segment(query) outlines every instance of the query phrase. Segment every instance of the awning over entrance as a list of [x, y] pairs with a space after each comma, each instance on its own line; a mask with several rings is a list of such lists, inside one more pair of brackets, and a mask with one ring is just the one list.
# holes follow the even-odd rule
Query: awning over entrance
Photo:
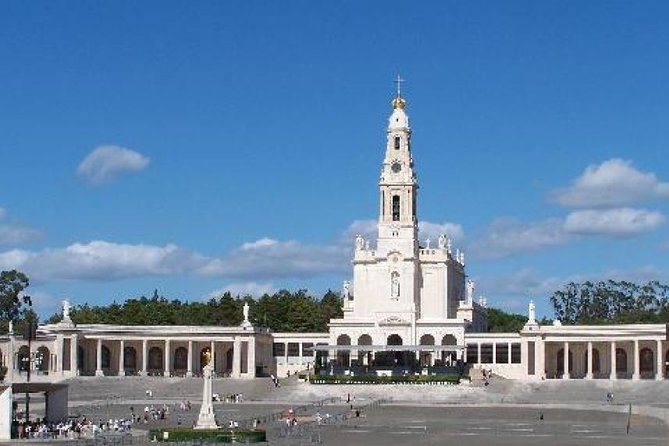
[[426, 351], [430, 352], [441, 351], [447, 351], [456, 352], [464, 350], [465, 346], [453, 345], [316, 345], [312, 347], [314, 351], [378, 351]]

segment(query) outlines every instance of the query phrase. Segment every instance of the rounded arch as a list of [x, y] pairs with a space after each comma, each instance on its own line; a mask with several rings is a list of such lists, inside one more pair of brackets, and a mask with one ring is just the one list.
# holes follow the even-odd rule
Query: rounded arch
[[371, 336], [367, 334], [362, 334], [358, 339], [358, 345], [372, 345], [372, 340]]
[[351, 345], [351, 341], [350, 336], [346, 335], [347, 334], [343, 334], [337, 337], [337, 345]]
[[160, 347], [154, 346], [149, 349], [148, 354], [148, 367], [150, 371], [162, 371], [164, 366], [163, 351]]
[[627, 354], [624, 348], [616, 348], [616, 374], [627, 374]]
[[22, 371], [27, 371], [29, 366], [29, 352], [28, 347], [24, 345], [20, 347], [17, 353], [17, 361], [19, 366], [19, 370]]
[[123, 353], [124, 357], [124, 370], [127, 372], [133, 373], [137, 371], [137, 353], [135, 348], [131, 346], [126, 346]]
[[640, 350], [639, 355], [639, 363], [640, 373], [646, 377], [653, 375], [654, 369], [654, 354], [651, 348], [644, 347]]
[[[358, 364], [364, 366], [368, 366], [372, 361], [372, 353], [368, 350], [364, 350], [360, 349], [358, 352]], [[373, 341], [369, 334], [364, 334], [358, 337], [358, 345], [371, 346]]]
[[450, 334], [444, 335], [441, 341], [441, 345], [457, 345], [457, 340], [454, 335]]
[[[601, 369], [600, 356], [599, 350], [597, 348], [593, 348], [592, 350], [593, 354], [592, 363], [592, 374], [596, 374], [600, 373]], [[587, 348], [584, 354], [584, 362], [586, 369], [586, 373], [587, 371], [588, 357], [588, 353]]]
[[46, 346], [42, 346], [37, 349], [35, 360], [35, 366], [36, 370], [44, 373], [48, 373], [50, 364], [50, 351]]
[[181, 346], [176, 349], [174, 353], [173, 366], [173, 370], [177, 371], [182, 371], [187, 370], [188, 358], [188, 351], [185, 347]]
[[101, 353], [101, 366], [103, 370], [109, 370], [111, 366], [111, 352], [109, 348], [105, 345], [103, 343]]
[[[336, 361], [339, 366], [344, 366], [348, 367], [350, 364], [350, 350], [337, 350]], [[342, 334], [337, 337], [337, 346], [350, 346], [351, 342], [350, 335]]]
[[[564, 367], [564, 350], [562, 347], [557, 354], [557, 362], [556, 366], [558, 376], [562, 376], [565, 372]], [[568, 373], [573, 373], [573, 351], [569, 349], [568, 354]]]
[[435, 345], [435, 341], [434, 337], [430, 334], [426, 334], [422, 336], [421, 337], [419, 343], [421, 345]]
[[403, 345], [403, 341], [401, 337], [397, 334], [392, 334], [387, 337], [387, 345], [392, 346], [399, 346]]

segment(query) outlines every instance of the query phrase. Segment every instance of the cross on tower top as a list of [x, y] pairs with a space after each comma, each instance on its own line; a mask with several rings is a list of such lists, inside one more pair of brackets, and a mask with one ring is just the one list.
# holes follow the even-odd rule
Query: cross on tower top
[[397, 85], [397, 97], [401, 97], [401, 83], [405, 81], [405, 80], [400, 77], [399, 72], [395, 81], [394, 81]]

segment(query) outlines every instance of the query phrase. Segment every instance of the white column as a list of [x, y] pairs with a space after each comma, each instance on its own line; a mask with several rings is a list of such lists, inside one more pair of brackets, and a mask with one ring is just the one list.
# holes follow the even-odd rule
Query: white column
[[656, 343], [657, 347], [656, 360], [656, 371], [655, 380], [662, 380], [664, 377], [664, 372], [663, 367], [664, 363], [663, 358], [662, 340], [657, 340]]
[[70, 349], [70, 370], [74, 377], [79, 375], [78, 362], [78, 334], [73, 334], [71, 338]]
[[119, 368], [118, 375], [121, 376], [125, 376], [124, 363], [124, 351], [125, 345], [124, 340], [120, 340], [119, 343]]
[[234, 339], [232, 372], [231, 376], [235, 378], [239, 378], [241, 374], [241, 340], [236, 336]]
[[635, 338], [634, 343], [634, 372], [632, 378], [634, 380], [638, 380], [640, 379], [639, 348], [639, 340]]
[[480, 364], [481, 364], [481, 343], [477, 343], [477, 363]]
[[493, 342], [492, 345], [492, 364], [496, 364], [496, 347], [497, 343]]
[[568, 379], [570, 378], [569, 371], [569, 343], [565, 341], [564, 344], [563, 353], [564, 351], [563, 360], [563, 368], [564, 370], [563, 375], [563, 379]]
[[187, 368], [187, 372], [186, 376], [188, 377], [192, 377], [193, 375], [193, 341], [189, 339], [188, 344], [188, 351]]
[[102, 340], [100, 337], [97, 341], [97, 347], [96, 351], [97, 355], [96, 368], [95, 375], [98, 376], [104, 376], [104, 374], [102, 368]]
[[[508, 343], [507, 346], [507, 354], [508, 358], [507, 359], [507, 363], [510, 364], [512, 363], [512, 352], [511, 343]], [[535, 349], [535, 359], [536, 357], [536, 347]], [[524, 354], [527, 356], [527, 353]], [[535, 372], [536, 374], [536, 370], [535, 368]]]
[[284, 364], [287, 365], [288, 363], [288, 343], [286, 342], [284, 342]]
[[592, 379], [592, 341], [588, 341], [588, 364], [587, 362], [586, 367], [587, 373], [586, 371], [585, 378], [588, 379]]
[[[248, 341], [247, 356], [247, 367], [248, 377], [255, 377], [255, 367], [256, 363], [255, 358], [255, 337], [250, 337]], [[300, 342], [300, 357], [302, 356], [301, 349], [302, 344]]]
[[164, 343], [164, 371], [163, 376], [167, 377], [171, 376], [171, 369], [170, 365], [171, 361], [171, 343], [169, 339], [167, 339]]
[[303, 346], [302, 342], [300, 342], [298, 343], [299, 353], [299, 363], [302, 364], [304, 363], [303, 358]]
[[610, 378], [611, 380], [615, 380], [617, 379], [617, 375], [616, 368], [617, 370], [616, 357], [616, 342], [612, 340], [611, 345], [611, 367]]
[[145, 376], [148, 374], [148, 343], [147, 339], [143, 339], [142, 342], [142, 369], [140, 373], [140, 375]]
[[216, 350], [215, 352], [216, 345], [215, 341], [212, 340], [210, 344], [211, 362], [211, 363], [214, 373], [216, 373]]

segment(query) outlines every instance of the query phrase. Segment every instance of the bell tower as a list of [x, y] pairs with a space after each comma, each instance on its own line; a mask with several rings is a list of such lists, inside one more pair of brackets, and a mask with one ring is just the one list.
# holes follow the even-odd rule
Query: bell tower
[[389, 120], [387, 131], [387, 144], [379, 184], [380, 192], [379, 227], [377, 249], [384, 254], [395, 250], [407, 258], [417, 257], [417, 221], [416, 202], [418, 186], [414, 169], [411, 151], [411, 130], [409, 126], [409, 119], [405, 111], [406, 107], [406, 100], [401, 96], [400, 84], [403, 80], [398, 77], [397, 82], [397, 95], [392, 101], [393, 110]]

